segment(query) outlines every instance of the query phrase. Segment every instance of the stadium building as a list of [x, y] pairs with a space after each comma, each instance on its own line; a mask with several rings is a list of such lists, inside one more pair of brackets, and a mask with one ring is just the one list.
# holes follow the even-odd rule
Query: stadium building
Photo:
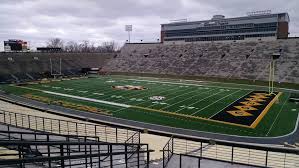
[[283, 13], [271, 14], [268, 12], [255, 12], [251, 13], [248, 13], [248, 16], [232, 18], [226, 18], [222, 15], [214, 15], [212, 19], [208, 20], [188, 22], [187, 21], [181, 22], [175, 22], [161, 25], [161, 42], [166, 43], [170, 42], [173, 43], [184, 42], [207, 41], [216, 41], [239, 40], [264, 40], [284, 39], [288, 38], [289, 30], [289, 25], [290, 19], [288, 13]]

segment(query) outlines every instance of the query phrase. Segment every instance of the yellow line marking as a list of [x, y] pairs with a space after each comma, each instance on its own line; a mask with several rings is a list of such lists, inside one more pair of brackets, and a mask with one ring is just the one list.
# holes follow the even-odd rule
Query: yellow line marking
[[256, 128], [256, 127], [260, 122], [262, 119], [267, 113], [272, 106], [282, 93], [283, 92], [279, 92], [272, 100], [264, 109], [262, 112], [250, 126], [250, 128]]
[[27, 89], [36, 91], [43, 92], [43, 90], [37, 89], [32, 88], [23, 86], [14, 85], [12, 86], [17, 87]]
[[[148, 111], [157, 112], [170, 115], [187, 118], [192, 119], [202, 120], [207, 121], [215, 122], [225, 124], [247, 128], [255, 128], [261, 120], [266, 114], [269, 110], [270, 108], [275, 102], [282, 93], [283, 92], [279, 92], [273, 99], [266, 107], [253, 123], [249, 126], [240, 124], [233, 123], [222, 121], [215, 120], [207, 118], [195, 116], [184, 114], [179, 113], [171, 112], [160, 110], [149, 108], [138, 106], [132, 106], [129, 108], [135, 108], [144, 110]], [[15, 87], [16, 87], [38, 91], [43, 92], [43, 90], [31, 88], [29, 87], [19, 86], [15, 85]]]

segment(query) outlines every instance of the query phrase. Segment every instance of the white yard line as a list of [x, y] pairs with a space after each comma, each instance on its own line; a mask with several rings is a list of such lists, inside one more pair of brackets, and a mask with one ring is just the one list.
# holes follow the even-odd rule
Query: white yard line
[[191, 114], [192, 115], [194, 115], [203, 110], [218, 102], [223, 99], [227, 97], [232, 95], [233, 94], [234, 94], [242, 90], [237, 90], [237, 91], [230, 93], [232, 94], [226, 95], [227, 96], [220, 98], [222, 99], [217, 99], [219, 100], [215, 101], [212, 103], [206, 106], [198, 111]]
[[128, 108], [132, 106], [126, 104], [116, 103], [108, 101], [100, 100], [89, 98], [78, 96], [71, 95], [67, 94], [59, 93], [47, 91], [41, 91], [48, 94], [49, 94], [61, 96], [66, 97], [73, 98], [81, 100], [89, 101], [94, 102], [105, 104], [117, 106], [122, 107]]
[[290, 96], [290, 93], [289, 95], [283, 104], [275, 119], [268, 131], [266, 135], [267, 137], [268, 135], [272, 129], [274, 125], [278, 118], [278, 117], [280, 114], [283, 108], [287, 101]]
[[[167, 99], [167, 101], [172, 99], [183, 95], [186, 94], [186, 93]], [[177, 92], [174, 92], [170, 94], [176, 94], [177, 92], [182, 92], [183, 90], [179, 90]], [[150, 105], [150, 106], [148, 106], [147, 108], [152, 107], [152, 106], [155, 106], [156, 104]], [[194, 92], [194, 91], [191, 91], [191, 92]], [[190, 92], [187, 92], [187, 93], [190, 93]], [[177, 88], [175, 88], [176, 90]], [[185, 89], [188, 90], [188, 89]], [[189, 89], [190, 89], [190, 88]], [[185, 91], [185, 90], [184, 91]]]
[[173, 84], [178, 85], [193, 86], [202, 86], [213, 87], [220, 88], [235, 89], [250, 90], [252, 89], [239, 88], [231, 87], [219, 86], [221, 87], [217, 86], [212, 86], [201, 84], [203, 85], [193, 84], [184, 83], [172, 82], [157, 81], [147, 80], [141, 80], [131, 79], [127, 79], [127, 80], [142, 81], [151, 82], [158, 83]]
[[[191, 80], [177, 79], [179, 80], [186, 81], [190, 81], [190, 82], [194, 81], [195, 82], [200, 82], [198, 83], [202, 82], [213, 83], [228, 84], [231, 84], [239, 86], [246, 86], [255, 87], [264, 88], [264, 89], [268, 88], [268, 86], [264, 86], [251, 84], [242, 84], [238, 83], [224, 82], [216, 82], [207, 80], [203, 81]], [[138, 77], [136, 78], [145, 79], [143, 78], [149, 79], [153, 79], [162, 80], [160, 79], [168, 80], [172, 80], [172, 81], [176, 79], [170, 78], [163, 78], [147, 77]], [[280, 87], [273, 87], [276, 89], [280, 89], [288, 91], [297, 92], [299, 92], [299, 90], [295, 89], [292, 89]], [[242, 89], [240, 88], [230, 87], [222, 87], [225, 88], [230, 88], [239, 89]], [[251, 90], [249, 89], [244, 89], [242, 88], [244, 91], [245, 90]], [[129, 80], [136, 80], [134, 79], [126, 79]], [[205, 85], [207, 84], [202, 84]], [[211, 87], [213, 87], [212, 85]], [[215, 85], [214, 87], [216, 87]]]
[[[135, 94], [131, 92], [130, 93], [130, 94], [134, 94], [127, 97], [126, 96], [127, 99], [134, 98], [138, 98], [135, 96], [137, 96], [141, 95], [142, 97], [139, 99], [143, 99], [149, 96], [142, 96], [143, 93], [144, 95], [144, 92], [143, 91], [139, 91], [141, 92], [136, 94], [135, 92]], [[160, 89], [153, 92], [158, 92], [158, 90], [160, 94], [162, 90], [162, 92], [166, 91], [170, 91], [168, 90], [164, 88], [165, 89]], [[127, 100], [129, 101], [125, 101], [125, 103], [131, 102], [133, 100]], [[169, 89], [171, 90], [178, 89], [174, 87], [175, 88]], [[127, 95], [126, 93], [125, 95]]]
[[[143, 96], [142, 99], [146, 97], [156, 96], [154, 95], [159, 96], [163, 95], [162, 94], [162, 93], [167, 92], [178, 89], [176, 87], [174, 88], [169, 90], [165, 90], [165, 88], [163, 91], [163, 89], [159, 92], [156, 94], [157, 93], [153, 94], [151, 92], [151, 94]], [[145, 102], [142, 102], [135, 105], [136, 106], [137, 106]], [[148, 105], [147, 109], [149, 107]], [[168, 95], [167, 93], [166, 95]], [[152, 101], [151, 99], [150, 101]]]
[[[168, 108], [180, 103], [189, 99], [192, 99], [193, 97], [200, 96], [198, 95], [194, 95], [190, 97], [189, 97], [186, 99], [184, 99], [175, 103], [165, 107], [160, 110], [162, 110], [166, 108]], [[210, 89], [204, 92], [200, 93], [200, 95], [208, 92], [215, 90], [217, 89], [214, 89], [210, 90]]]
[[[225, 91], [220, 91], [216, 93], [202, 99], [200, 99], [197, 101], [193, 103], [188, 105], [189, 106], [191, 106], [198, 103], [199, 102], [200, 102], [209, 98], [220, 93], [224, 92]], [[181, 108], [183, 109], [180, 109], [174, 112], [178, 112], [186, 108]]]
[[210, 119], [220, 112], [224, 110], [226, 108], [230, 106], [238, 100], [248, 94], [254, 90], [252, 90], [250, 91], [245, 94], [241, 96], [237, 99], [223, 108], [216, 113], [210, 117], [208, 118]]

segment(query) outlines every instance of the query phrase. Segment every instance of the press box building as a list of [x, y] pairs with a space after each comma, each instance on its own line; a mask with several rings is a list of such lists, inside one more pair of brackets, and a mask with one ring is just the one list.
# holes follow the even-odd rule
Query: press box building
[[275, 14], [267, 13], [252, 13], [247, 15], [249, 16], [230, 18], [226, 18], [222, 15], [216, 15], [210, 20], [197, 21], [187, 22], [188, 21], [180, 22], [175, 22], [161, 25], [161, 42], [165, 43], [172, 42], [170, 43], [187, 42], [212, 41], [224, 41], [231, 40], [235, 41], [242, 40], [260, 40], [267, 39], [271, 40], [278, 39], [283, 39], [288, 38], [289, 30], [289, 23], [290, 21], [288, 13], [279, 13]]

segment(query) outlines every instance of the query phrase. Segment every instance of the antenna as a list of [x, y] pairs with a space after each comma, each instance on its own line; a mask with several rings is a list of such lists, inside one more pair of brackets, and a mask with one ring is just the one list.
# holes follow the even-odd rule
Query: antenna
[[176, 23], [183, 22], [187, 22], [187, 18], [183, 19], [170, 20], [171, 23]]
[[270, 10], [261, 10], [263, 11], [259, 11], [247, 12], [247, 16], [253, 16], [268, 15], [272, 13], [272, 11]]

